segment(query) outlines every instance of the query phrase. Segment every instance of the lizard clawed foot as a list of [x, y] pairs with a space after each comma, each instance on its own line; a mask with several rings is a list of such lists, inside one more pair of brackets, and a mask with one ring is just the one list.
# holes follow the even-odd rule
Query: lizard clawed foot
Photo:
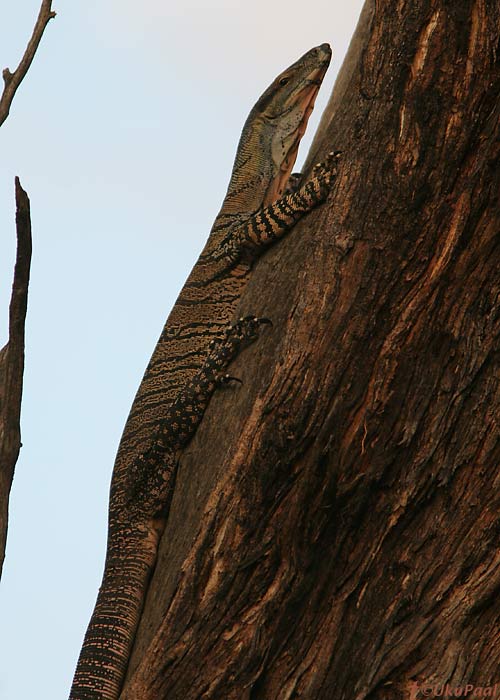
[[331, 170], [336, 172], [336, 169], [342, 155], [342, 151], [338, 150], [336, 151], [332, 151], [328, 153], [325, 163]]
[[[272, 325], [272, 321], [268, 318], [264, 317], [247, 316], [241, 318], [227, 329], [226, 336], [221, 342], [221, 346], [215, 349], [220, 369], [227, 367], [231, 360], [236, 357], [240, 350], [252, 343], [258, 338], [260, 331], [262, 325]], [[227, 385], [233, 382], [243, 383], [239, 378], [224, 374], [219, 373], [215, 376], [217, 385], [222, 386]]]
[[313, 168], [313, 177], [319, 177], [326, 171], [336, 171], [336, 167], [339, 161], [342, 151], [330, 151], [325, 160], [316, 164]]
[[239, 319], [229, 330], [229, 340], [233, 339], [234, 340], [245, 345], [250, 343], [257, 339], [262, 325], [272, 325], [272, 321], [266, 317], [245, 316]]
[[236, 377], [230, 376], [229, 374], [225, 374], [221, 375], [220, 374], [216, 376], [216, 382], [218, 386], [222, 387], [227, 386], [232, 382], [237, 382], [241, 384], [243, 384], [242, 380]]
[[340, 151], [331, 151], [327, 156], [325, 160], [316, 164], [313, 168], [312, 177], [310, 181], [312, 189], [312, 191], [317, 192], [319, 196], [319, 201], [324, 201], [326, 198], [337, 173], [337, 166], [341, 153]]
[[211, 343], [209, 353], [205, 364], [216, 384], [221, 385], [227, 384], [233, 381], [242, 382], [237, 378], [224, 373], [230, 363], [239, 353], [243, 348], [248, 346], [258, 338], [262, 325], [272, 325], [271, 320], [264, 317], [260, 318], [253, 316], [247, 316], [241, 318], [235, 323], [228, 327], [221, 338], [215, 340]]

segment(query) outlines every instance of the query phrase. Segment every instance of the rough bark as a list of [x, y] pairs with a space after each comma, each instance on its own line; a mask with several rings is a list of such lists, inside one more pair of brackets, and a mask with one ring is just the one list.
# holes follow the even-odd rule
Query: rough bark
[[3, 565], [7, 532], [9, 495], [15, 468], [21, 445], [20, 416], [23, 382], [25, 325], [32, 246], [29, 198], [16, 177], [15, 183], [16, 205], [17, 251], [12, 293], [9, 311], [9, 341], [0, 351], [0, 577]]
[[339, 180], [327, 203], [259, 262], [241, 304], [241, 312], [272, 317], [274, 329], [230, 368], [245, 384], [216, 395], [193, 442], [182, 457], [169, 519], [121, 700], [303, 698], [314, 700], [417, 697], [415, 683], [487, 686], [496, 682], [500, 662], [499, 437], [499, 323], [500, 135], [499, 2], [432, 0], [368, 0], [312, 151], [315, 161], [334, 148], [344, 151]]

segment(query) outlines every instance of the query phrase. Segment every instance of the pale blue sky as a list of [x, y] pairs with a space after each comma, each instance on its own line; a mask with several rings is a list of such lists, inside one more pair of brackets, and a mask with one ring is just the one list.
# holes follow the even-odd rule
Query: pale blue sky
[[[207, 236], [225, 193], [241, 127], [252, 105], [274, 77], [310, 47], [328, 41], [334, 56], [298, 157], [301, 165], [355, 26], [362, 1], [255, 0], [247, 2], [92, 0], [82, 3], [59, 0], [53, 4], [58, 14], [47, 28], [36, 58], [14, 101], [10, 116], [0, 130], [0, 347], [7, 339], [7, 316], [15, 253], [14, 176], [19, 175], [32, 204], [33, 256], [27, 323], [26, 369], [22, 416], [22, 449], [12, 491], [7, 555], [0, 590], [0, 700], [65, 700], [102, 573], [105, 545], [108, 486], [117, 445], [134, 395], [166, 317]], [[0, 67], [16, 68], [38, 13], [40, 0], [21, 0], [3, 4], [0, 31]]]

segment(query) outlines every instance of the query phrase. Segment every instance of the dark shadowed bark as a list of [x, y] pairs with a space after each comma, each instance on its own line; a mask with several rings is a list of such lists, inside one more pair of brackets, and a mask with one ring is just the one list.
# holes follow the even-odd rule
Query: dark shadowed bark
[[20, 447], [20, 414], [23, 383], [24, 356], [25, 320], [26, 316], [32, 245], [29, 198], [16, 177], [15, 183], [16, 198], [17, 252], [12, 293], [9, 311], [9, 341], [0, 351], [0, 576], [3, 565], [7, 532], [9, 494]]
[[192, 443], [182, 457], [172, 507], [121, 700], [267, 699], [304, 698], [316, 700], [417, 697], [415, 683], [487, 686], [500, 680], [499, 431], [499, 325], [500, 133], [499, 2], [432, 0], [369, 0], [312, 150], [315, 162], [334, 148], [344, 152], [338, 181], [328, 201], [259, 262], [241, 304], [241, 312], [271, 317], [275, 327], [230, 368], [244, 383], [217, 393]]

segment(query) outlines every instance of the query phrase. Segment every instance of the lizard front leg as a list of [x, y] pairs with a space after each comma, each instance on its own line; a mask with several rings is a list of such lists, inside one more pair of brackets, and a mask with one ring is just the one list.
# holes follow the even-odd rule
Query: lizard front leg
[[337, 171], [337, 164], [340, 152], [330, 152], [324, 163], [319, 163], [315, 166], [311, 177], [294, 192], [285, 195], [272, 204], [260, 210], [251, 216], [234, 231], [232, 239], [229, 244], [228, 256], [234, 260], [257, 257], [261, 251], [285, 235], [296, 223], [303, 216], [325, 200], [329, 192]]
[[158, 544], [168, 513], [176, 475], [178, 453], [194, 435], [212, 395], [218, 386], [232, 380], [224, 371], [242, 349], [257, 339], [261, 326], [270, 321], [250, 316], [238, 321], [212, 342], [203, 366], [167, 410], [150, 447], [133, 462], [123, 483], [111, 495], [107, 556], [103, 578], [96, 604], [84, 641], [70, 695], [70, 700], [116, 700], [122, 687], [132, 646], [142, 610], [149, 580], [155, 564]]

